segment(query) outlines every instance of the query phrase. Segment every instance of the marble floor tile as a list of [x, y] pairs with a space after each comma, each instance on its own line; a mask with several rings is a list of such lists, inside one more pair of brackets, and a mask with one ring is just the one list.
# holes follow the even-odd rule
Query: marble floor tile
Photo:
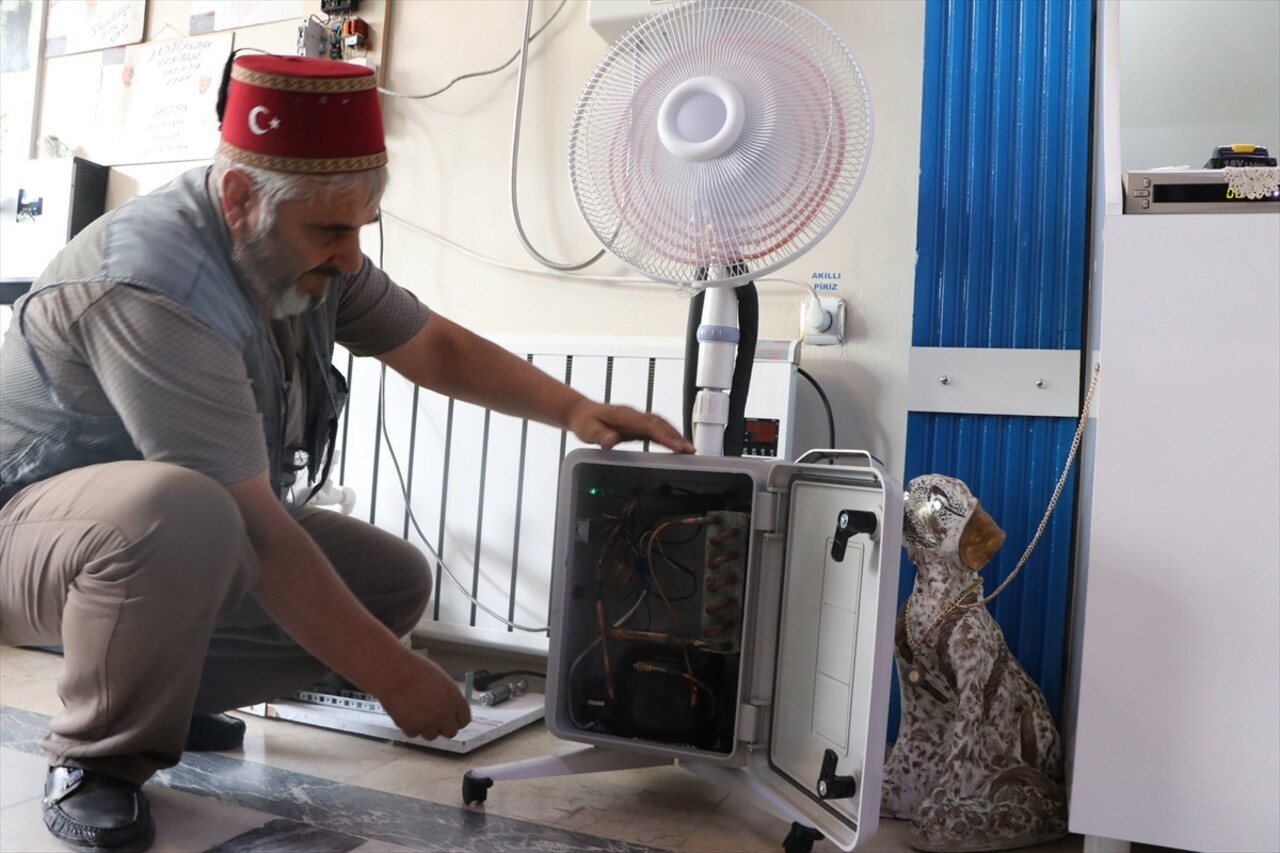
[[394, 761], [412, 748], [404, 745], [285, 721], [268, 719], [249, 714], [231, 712], [247, 724], [246, 738], [242, 750], [230, 753], [244, 760], [341, 782], [349, 781]]
[[[158, 825], [156, 850], [243, 853], [326, 850], [374, 853], [432, 850], [516, 853], [523, 850], [712, 853], [777, 853], [790, 826], [675, 765], [571, 776], [496, 781], [483, 805], [463, 806], [461, 784], [466, 770], [561, 753], [583, 746], [558, 739], [539, 722], [463, 756], [287, 722], [238, 714], [249, 724], [244, 748], [227, 753], [187, 755], [180, 765], [157, 775], [146, 787]], [[42, 652], [0, 647], [0, 753], [0, 853], [40, 853], [66, 850], [44, 830], [39, 805], [46, 763], [37, 750], [49, 716], [59, 707], [55, 687], [62, 659]], [[907, 823], [885, 820], [865, 848], [873, 853], [907, 853]], [[1081, 838], [1073, 837], [1031, 849], [1035, 853], [1080, 853]], [[835, 853], [835, 845], [820, 840], [812, 853]]]
[[[271, 816], [244, 807], [149, 784], [146, 788], [157, 830], [155, 846], [151, 849], [157, 853], [207, 850], [264, 824]], [[0, 772], [5, 785], [21, 792], [13, 804], [6, 804], [0, 811], [0, 851], [7, 853], [66, 853], [67, 848], [50, 834], [44, 826], [40, 802], [47, 765], [42, 756], [5, 747], [0, 749]]]
[[405, 847], [381, 841], [371, 840], [352, 850], [352, 853], [412, 853], [412, 848]]
[[[657, 853], [658, 848], [595, 836], [563, 827], [524, 821], [351, 785], [244, 760], [226, 754], [187, 754], [179, 765], [156, 774], [145, 788], [152, 803], [158, 830], [156, 849], [206, 850], [217, 846], [220, 853], [271, 849], [348, 851], [370, 839], [416, 851], [607, 851], [611, 853]], [[28, 786], [42, 785], [44, 767], [35, 737], [43, 717], [16, 709], [0, 708], [5, 757], [3, 774], [22, 772]], [[9, 810], [15, 846], [0, 845], [0, 850], [15, 851], [61, 849], [43, 830], [38, 799], [19, 789]], [[218, 806], [237, 806], [247, 817], [238, 828], [255, 827], [258, 831], [242, 838], [221, 815]], [[275, 836], [300, 839], [297, 847], [282, 847], [268, 839]], [[166, 831], [178, 839], [176, 846], [167, 847]], [[275, 817], [285, 821], [262, 830]], [[199, 837], [206, 832], [216, 832], [217, 838]]]
[[62, 707], [56, 691], [56, 680], [62, 669], [62, 658], [45, 652], [7, 647], [0, 647], [0, 704], [50, 714], [54, 713]]
[[[674, 766], [632, 770], [535, 779], [498, 780], [486, 793], [485, 805], [476, 808], [491, 816], [500, 816], [557, 826], [565, 829], [665, 849], [682, 850], [685, 838], [714, 810], [723, 795]], [[404, 790], [424, 799], [461, 804], [461, 774], [425, 783], [419, 778], [416, 763], [407, 761], [394, 764], [361, 778], [361, 784], [384, 790]]]
[[207, 853], [349, 853], [367, 842], [362, 838], [285, 819], [277, 818], [208, 849]]
[[0, 747], [0, 807], [1, 811], [17, 804], [39, 799], [42, 795], [44, 772], [47, 766], [42, 757]]

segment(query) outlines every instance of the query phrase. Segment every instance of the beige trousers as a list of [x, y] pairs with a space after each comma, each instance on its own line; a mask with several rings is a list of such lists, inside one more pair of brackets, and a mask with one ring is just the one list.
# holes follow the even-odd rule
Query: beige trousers
[[[0, 643], [11, 645], [63, 644], [65, 665], [57, 686], [64, 708], [53, 717], [43, 746], [51, 765], [79, 766], [139, 783], [180, 759], [192, 711], [216, 712], [277, 698], [322, 678], [328, 671], [271, 621], [248, 594], [260, 571], [237, 506], [224, 488], [203, 475], [167, 463], [124, 461], [76, 469], [24, 488], [0, 507]], [[408, 632], [424, 611], [432, 585], [426, 561], [414, 546], [365, 522], [322, 509], [303, 509], [294, 514], [360, 601], [398, 636]]]

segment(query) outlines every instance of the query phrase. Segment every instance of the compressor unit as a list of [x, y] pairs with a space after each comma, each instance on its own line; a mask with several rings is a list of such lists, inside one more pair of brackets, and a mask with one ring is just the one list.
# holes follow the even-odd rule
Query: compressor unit
[[785, 849], [806, 850], [823, 835], [847, 851], [871, 836], [877, 826], [888, 708], [903, 492], [873, 456], [861, 451], [814, 451], [791, 464], [763, 459], [581, 450], [567, 456], [562, 466], [552, 578], [546, 721], [554, 736], [587, 745], [567, 753], [471, 770], [464, 777], [463, 800], [482, 803], [494, 781], [676, 763], [793, 824]]

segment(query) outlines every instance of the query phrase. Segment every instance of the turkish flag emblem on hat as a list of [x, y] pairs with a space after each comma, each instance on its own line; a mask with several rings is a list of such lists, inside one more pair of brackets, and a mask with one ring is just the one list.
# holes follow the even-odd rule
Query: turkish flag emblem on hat
[[233, 160], [249, 166], [282, 172], [323, 174], [365, 171], [387, 164], [383, 124], [373, 70], [338, 60], [276, 55], [236, 56], [227, 85], [225, 109], [222, 115], [220, 151]]

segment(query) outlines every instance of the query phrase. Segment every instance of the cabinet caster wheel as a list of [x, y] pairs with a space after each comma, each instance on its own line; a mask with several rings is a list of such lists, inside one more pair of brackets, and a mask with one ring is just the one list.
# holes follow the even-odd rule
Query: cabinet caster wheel
[[825, 837], [817, 830], [794, 821], [789, 833], [782, 845], [784, 853], [810, 853], [815, 841], [821, 840]]
[[462, 796], [465, 804], [483, 804], [487, 797], [487, 791], [493, 784], [493, 780], [485, 777], [475, 776], [470, 770], [464, 774], [462, 785]]

